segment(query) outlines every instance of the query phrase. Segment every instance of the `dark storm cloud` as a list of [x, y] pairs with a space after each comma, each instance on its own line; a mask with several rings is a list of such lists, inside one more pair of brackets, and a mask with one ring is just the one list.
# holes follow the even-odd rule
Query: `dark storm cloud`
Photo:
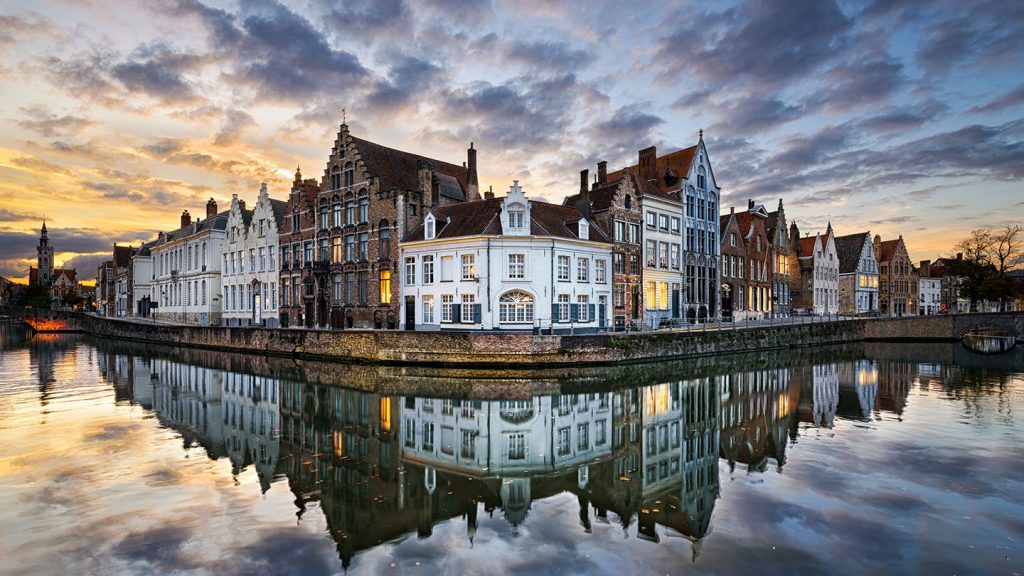
[[76, 269], [79, 280], [95, 279], [98, 266], [112, 257], [112, 244], [110, 248], [107, 252], [98, 254], [86, 255], [77, 255], [64, 262], [63, 261], [62, 267]]
[[826, 73], [825, 78], [826, 87], [809, 99], [812, 106], [821, 106], [833, 110], [843, 110], [860, 105], [880, 103], [903, 86], [902, 66], [895, 58], [885, 57], [863, 62], [856, 62], [835, 66]]
[[372, 41], [382, 34], [403, 32], [413, 29], [412, 13], [409, 6], [405, 0], [354, 0], [330, 6], [323, 15], [329, 28], [339, 36], [359, 38]]
[[83, 182], [82, 185], [84, 189], [100, 192], [99, 198], [110, 200], [121, 200], [131, 202], [139, 202], [144, 200], [145, 196], [138, 192], [130, 189], [126, 186], [120, 184], [110, 183], [88, 182]]
[[1019, 3], [995, 0], [972, 4], [969, 18], [959, 11], [951, 11], [947, 14], [941, 14], [925, 27], [925, 39], [917, 48], [915, 55], [917, 62], [933, 76], [947, 73], [956, 66], [982, 59], [989, 65], [1006, 65], [1019, 69], [1020, 55], [1024, 49], [1024, 37], [1020, 34], [1024, 21], [1024, 10]]
[[659, 39], [653, 61], [672, 75], [691, 74], [717, 87], [740, 80], [755, 81], [761, 88], [781, 86], [814, 72], [848, 44], [846, 36], [852, 23], [832, 1], [798, 0], [796, 2], [782, 3], [747, 1], [721, 12], [701, 11], [688, 7], [675, 18], [669, 18], [673, 29], [671, 33]]
[[97, 123], [88, 118], [68, 114], [60, 115], [54, 113], [44, 106], [38, 105], [19, 108], [19, 112], [24, 116], [15, 123], [21, 127], [33, 131], [43, 136], [51, 138], [71, 134], [77, 134]]
[[[115, 241], [121, 241], [130, 240], [133, 232], [119, 233], [115, 240], [108, 231], [73, 228], [62, 228], [53, 225], [52, 220], [48, 227], [48, 239], [57, 252], [92, 253], [110, 250]], [[35, 258], [37, 254], [36, 249], [39, 239], [39, 229], [30, 231], [0, 230], [0, 246], [4, 246], [4, 256], [10, 258]]]
[[158, 43], [137, 47], [125, 60], [110, 66], [110, 75], [132, 94], [145, 94], [157, 100], [178, 103], [188, 102], [196, 98], [193, 84], [186, 78], [186, 74], [198, 71], [204, 59], [198, 55], [178, 52], [163, 44]]
[[406, 54], [391, 55], [386, 78], [382, 78], [375, 82], [373, 89], [366, 99], [367, 104], [375, 109], [389, 110], [401, 107], [407, 104], [422, 100], [429, 90], [440, 88], [439, 82], [443, 72], [442, 68], [431, 62]]
[[858, 127], [866, 130], [887, 132], [911, 130], [922, 126], [948, 110], [948, 106], [940, 102], [934, 100], [915, 106], [890, 109], [864, 119], [858, 122]]
[[653, 108], [645, 104], [621, 107], [612, 113], [610, 119], [594, 124], [591, 132], [595, 141], [602, 142], [623, 143], [633, 147], [640, 143], [649, 141], [651, 131], [666, 122], [660, 117], [648, 112]]
[[470, 49], [484, 60], [497, 57], [510, 64], [519, 64], [534, 72], [558, 73], [565, 72], [580, 72], [596, 60], [596, 51], [579, 49], [562, 40], [523, 40], [505, 37], [493, 32], [470, 43]]
[[16, 211], [0, 208], [0, 222], [7, 222], [27, 220], [40, 220], [44, 217], [38, 214]]
[[[750, 133], [775, 128], [801, 117], [804, 112], [803, 106], [788, 103], [761, 93], [755, 93], [754, 95], [729, 101], [709, 101], [706, 105], [706, 109], [714, 112], [714, 117], [723, 119], [709, 128], [713, 131], [727, 134]], [[684, 110], [685, 98], [679, 100], [673, 105], [676, 109]]]

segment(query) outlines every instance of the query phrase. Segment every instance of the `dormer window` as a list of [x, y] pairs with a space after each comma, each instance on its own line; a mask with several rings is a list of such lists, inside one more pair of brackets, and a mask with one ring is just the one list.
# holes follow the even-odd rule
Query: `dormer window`
[[433, 215], [428, 215], [426, 219], [424, 224], [425, 230], [425, 239], [430, 240], [435, 238], [435, 220]]
[[524, 212], [520, 210], [513, 210], [509, 212], [509, 224], [510, 228], [520, 229], [524, 227]]
[[587, 220], [580, 220], [578, 224], [578, 235], [579, 239], [585, 240], [589, 239], [589, 226]]

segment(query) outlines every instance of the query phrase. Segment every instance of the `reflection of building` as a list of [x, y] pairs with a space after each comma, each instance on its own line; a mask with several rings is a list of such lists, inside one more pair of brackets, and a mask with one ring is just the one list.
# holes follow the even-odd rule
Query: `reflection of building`
[[916, 374], [915, 365], [903, 362], [889, 362], [881, 362], [879, 369], [879, 408], [901, 416], [905, 408], [908, 395]]
[[804, 373], [810, 373], [811, 394], [804, 396], [810, 400], [810, 407], [803, 400], [800, 405], [800, 417], [801, 421], [810, 423], [817, 427], [831, 428], [838, 408], [839, 400], [839, 384], [838, 365], [834, 363], [818, 364], [800, 369]]
[[870, 419], [873, 413], [878, 392], [878, 366], [876, 362], [871, 360], [858, 360], [841, 364], [839, 370], [839, 386], [840, 396], [838, 413], [846, 418], [857, 419]]
[[250, 464], [254, 466], [263, 491], [269, 489], [279, 459], [279, 380], [250, 374], [224, 372], [221, 397], [225, 447], [236, 474]]
[[222, 400], [223, 390], [221, 385], [224, 377], [223, 371], [189, 365], [162, 359], [154, 359], [151, 367], [154, 376], [153, 407], [160, 421], [180, 433], [183, 438], [183, 445], [187, 448], [195, 444], [202, 446], [212, 460], [226, 455], [222, 422], [223, 409]]
[[780, 469], [784, 464], [790, 413], [797, 403], [794, 397], [800, 391], [790, 385], [790, 372], [787, 368], [743, 372], [721, 376], [721, 426], [720, 455], [734, 468], [737, 462], [746, 464], [750, 471], [765, 471], [769, 458], [773, 458]]

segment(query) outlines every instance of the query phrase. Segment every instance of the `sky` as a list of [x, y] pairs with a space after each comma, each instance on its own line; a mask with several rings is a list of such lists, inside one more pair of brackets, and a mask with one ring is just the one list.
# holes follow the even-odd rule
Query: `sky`
[[723, 192], [722, 208], [745, 208], [750, 198], [774, 210], [780, 198], [803, 232], [823, 231], [829, 220], [840, 235], [868, 230], [889, 239], [902, 233], [914, 261], [951, 253], [955, 242], [976, 228], [1024, 221], [1024, 3], [981, 0], [969, 4], [920, 0], [665, 3], [543, 2], [532, 0], [356, 0], [334, 3], [314, 2], [155, 0], [134, 5], [123, 1], [39, 0], [0, 5], [0, 275], [23, 281], [35, 260], [39, 226], [45, 217], [58, 262], [91, 279], [115, 242], [135, 244], [177, 227], [182, 210], [201, 216], [211, 196], [225, 209], [234, 193], [252, 204], [263, 181], [274, 197], [285, 200], [297, 165], [306, 177], [321, 177], [344, 109], [353, 135], [457, 164], [472, 141], [479, 152], [480, 183], [501, 193], [517, 178], [529, 196], [557, 202], [578, 188], [579, 171], [606, 159], [610, 170], [637, 163], [637, 151], [654, 144], [662, 154], [695, 144], [701, 128], [717, 182]]

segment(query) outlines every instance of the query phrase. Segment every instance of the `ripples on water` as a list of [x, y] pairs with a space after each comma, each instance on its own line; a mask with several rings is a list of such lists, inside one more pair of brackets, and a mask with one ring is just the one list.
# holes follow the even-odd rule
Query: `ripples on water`
[[282, 574], [385, 573], [710, 574], [1019, 573], [1024, 571], [1024, 434], [1018, 413], [1024, 399], [1024, 354], [979, 357], [955, 345], [858, 346], [562, 372], [500, 374], [337, 365], [134, 345], [69, 336], [26, 336], [9, 323], [0, 325], [0, 574]]

